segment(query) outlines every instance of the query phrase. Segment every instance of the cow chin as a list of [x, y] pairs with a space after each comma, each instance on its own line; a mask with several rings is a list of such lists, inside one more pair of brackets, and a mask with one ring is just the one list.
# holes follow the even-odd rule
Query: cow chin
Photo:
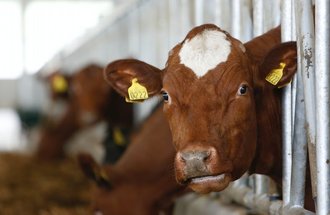
[[229, 174], [226, 173], [215, 176], [207, 176], [191, 179], [188, 185], [192, 190], [198, 193], [205, 194], [211, 192], [218, 192], [224, 190], [229, 184], [232, 181], [231, 176], [230, 174]]

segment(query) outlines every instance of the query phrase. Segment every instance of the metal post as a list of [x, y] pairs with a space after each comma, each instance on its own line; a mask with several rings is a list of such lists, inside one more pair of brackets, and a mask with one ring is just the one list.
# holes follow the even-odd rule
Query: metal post
[[[288, 205], [290, 200], [291, 180], [292, 153], [292, 148], [291, 144], [292, 140], [292, 129], [291, 124], [292, 120], [291, 89], [291, 83], [289, 85], [283, 88], [282, 109], [282, 125], [283, 131], [282, 129], [283, 143], [283, 173], [282, 186], [283, 204]], [[292, 36], [291, 30], [292, 22], [291, 24], [292, 16], [291, 1], [286, 0], [282, 0], [281, 32], [282, 42], [291, 41]]]
[[306, 123], [305, 125], [308, 144], [310, 166], [312, 183], [313, 197], [316, 197], [316, 152], [315, 143], [316, 133], [315, 129], [316, 129], [315, 121], [316, 117], [315, 108], [315, 74], [314, 67], [315, 63], [314, 58], [314, 25], [312, 8], [312, 4], [311, 0], [297, 0], [296, 3], [296, 12], [297, 34], [297, 39], [300, 50], [299, 56], [301, 60], [301, 74], [303, 78], [304, 90], [304, 95], [306, 115]]
[[[292, 128], [294, 127], [295, 123], [294, 121], [296, 100], [297, 80], [297, 76], [295, 75], [292, 81], [291, 94], [291, 99], [292, 115]], [[296, 41], [296, 31], [295, 13], [295, 1], [293, 0], [291, 0], [291, 15], [292, 13], [291, 19], [292, 17], [291, 26], [291, 41]]]
[[253, 0], [253, 27], [254, 37], [261, 35], [263, 32], [263, 0]]
[[214, 21], [216, 25], [220, 26], [221, 22], [222, 22], [221, 15], [221, 0], [215, 0], [215, 17]]
[[204, 4], [203, 0], [195, 0], [194, 11], [195, 11], [194, 15], [195, 13], [195, 26], [197, 26], [203, 24], [204, 10]]
[[231, 13], [232, 17], [231, 24], [231, 33], [233, 37], [240, 39], [241, 33], [241, 27], [240, 29], [241, 23], [241, 15], [240, 0], [232, 0], [231, 3]]
[[[297, 75], [297, 93], [296, 102], [295, 121], [293, 141], [292, 149], [292, 172], [291, 179], [290, 202], [290, 207], [294, 206], [295, 207], [303, 207], [304, 202], [305, 186], [306, 161], [307, 155], [307, 143], [304, 126], [305, 120], [305, 114], [303, 90], [303, 84], [301, 74], [298, 72]], [[298, 63], [298, 71], [299, 71], [300, 67]], [[300, 62], [301, 58], [300, 60], [298, 56], [298, 61]], [[298, 49], [299, 52], [299, 46]]]
[[190, 18], [190, 7], [189, 0], [181, 0], [180, 8], [181, 24], [180, 39], [184, 38], [184, 37], [189, 30], [193, 27]]
[[169, 47], [173, 47], [177, 42], [176, 33], [177, 35], [176, 25], [177, 27], [177, 17], [175, 16], [179, 15], [177, 13], [178, 9], [176, 6], [177, 1], [175, 0], [169, 0], [168, 3], [168, 11], [169, 17], [168, 15], [168, 20], [169, 26], [168, 24], [169, 32]]
[[316, 27], [315, 32], [316, 38], [315, 42], [316, 62], [315, 66], [316, 70], [316, 114], [317, 120], [316, 124], [317, 134], [316, 138], [317, 168], [318, 169], [317, 176], [317, 214], [322, 215], [330, 214], [330, 169], [329, 165], [330, 155], [330, 111], [330, 97], [329, 93], [330, 89], [330, 61], [330, 0], [315, 0], [316, 6], [316, 11], [315, 15], [316, 19]]

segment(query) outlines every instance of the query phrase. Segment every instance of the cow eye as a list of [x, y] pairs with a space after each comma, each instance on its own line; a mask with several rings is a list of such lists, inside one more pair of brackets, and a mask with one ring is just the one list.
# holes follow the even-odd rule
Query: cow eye
[[239, 87], [238, 91], [238, 95], [245, 95], [246, 94], [248, 90], [248, 86], [244, 84], [243, 84]]
[[169, 96], [167, 92], [165, 91], [163, 91], [161, 92], [164, 102], [168, 102], [169, 100]]

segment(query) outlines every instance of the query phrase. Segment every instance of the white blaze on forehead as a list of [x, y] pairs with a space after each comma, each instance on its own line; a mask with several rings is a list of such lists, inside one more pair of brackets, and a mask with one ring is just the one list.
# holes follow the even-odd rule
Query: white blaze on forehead
[[219, 64], [226, 61], [231, 51], [231, 43], [226, 39], [227, 37], [224, 33], [218, 30], [212, 29], [214, 30], [205, 30], [191, 39], [187, 39], [184, 43], [179, 53], [180, 59], [180, 63], [191, 69], [198, 77], [202, 77], [210, 70], [214, 68]]

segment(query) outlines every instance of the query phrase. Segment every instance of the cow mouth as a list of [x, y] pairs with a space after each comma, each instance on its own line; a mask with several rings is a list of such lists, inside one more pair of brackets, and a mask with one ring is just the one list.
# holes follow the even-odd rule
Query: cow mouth
[[221, 175], [209, 176], [204, 176], [192, 178], [190, 179], [190, 183], [205, 183], [215, 181], [220, 181], [224, 179], [225, 175], [226, 174], [219, 174]]
[[224, 189], [228, 186], [231, 181], [231, 175], [227, 173], [223, 173], [223, 174], [214, 175], [210, 175], [197, 177], [190, 178], [186, 180], [186, 184], [192, 189], [196, 192], [201, 193], [218, 192]]

